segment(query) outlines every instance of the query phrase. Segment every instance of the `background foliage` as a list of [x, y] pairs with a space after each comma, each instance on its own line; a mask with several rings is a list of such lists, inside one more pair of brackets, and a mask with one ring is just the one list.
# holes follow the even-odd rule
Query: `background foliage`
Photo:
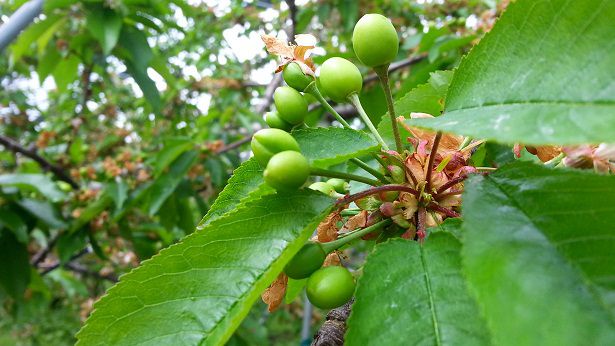
[[[45, 1], [44, 13], [0, 56], [0, 142], [0, 256], [0, 344], [70, 344], [92, 304], [122, 274], [194, 230], [236, 167], [248, 158], [245, 145], [251, 132], [263, 126], [262, 113], [270, 107], [271, 89], [281, 81], [272, 77], [275, 64], [262, 47], [259, 35], [267, 32], [287, 37], [297, 33], [312, 33], [319, 38], [317, 64], [334, 55], [354, 59], [349, 39], [355, 22], [364, 12], [386, 13], [401, 34], [400, 67], [392, 76], [397, 97], [429, 80], [431, 72], [457, 67], [461, 57], [492, 25], [501, 8], [495, 1], [408, 2], [404, 1], [303, 1], [299, 3], [271, 1], [151, 1], [143, 0], [83, 1]], [[299, 337], [300, 299], [275, 315], [268, 315], [258, 303], [230, 341], [239, 344], [297, 344]], [[368, 113], [376, 123], [386, 110], [382, 90], [365, 69], [366, 85], [360, 97]], [[451, 77], [442, 73], [417, 90], [432, 95], [444, 91]], [[0, 3], [0, 20], [4, 22], [24, 1], [10, 0]], [[421, 98], [408, 95], [398, 103], [439, 110], [440, 105], [433, 103], [416, 106]], [[330, 124], [330, 117], [315, 106], [309, 123]], [[349, 108], [340, 107], [340, 112], [349, 119], [355, 116]], [[442, 241], [454, 247], [456, 240], [443, 237]], [[314, 313], [314, 327], [323, 315]], [[313, 160], [332, 160], [315, 154]]]

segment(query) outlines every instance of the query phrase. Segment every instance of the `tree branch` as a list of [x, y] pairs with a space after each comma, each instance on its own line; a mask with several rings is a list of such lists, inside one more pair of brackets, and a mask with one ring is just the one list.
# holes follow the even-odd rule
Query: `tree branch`
[[314, 339], [310, 346], [342, 346], [344, 343], [344, 336], [346, 329], [346, 321], [350, 314], [352, 305], [354, 301], [354, 298], [344, 305], [338, 308], [332, 310], [326, 315], [326, 320], [314, 336]]
[[25, 156], [30, 158], [39, 164], [43, 169], [47, 171], [51, 171], [60, 180], [64, 181], [70, 185], [74, 189], [78, 189], [79, 185], [60, 167], [51, 163], [37, 153], [35, 149], [28, 149], [22, 146], [14, 140], [6, 136], [0, 135], [0, 144], [4, 146], [5, 148], [14, 152], [19, 153]]

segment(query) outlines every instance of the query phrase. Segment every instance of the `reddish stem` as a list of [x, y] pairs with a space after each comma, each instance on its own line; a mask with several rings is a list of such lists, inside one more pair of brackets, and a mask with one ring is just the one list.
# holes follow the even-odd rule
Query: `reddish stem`
[[434, 203], [430, 203], [428, 206], [429, 209], [443, 214], [449, 217], [459, 217], [462, 216], [458, 213], [450, 209], [442, 207]]
[[442, 193], [448, 189], [459, 183], [463, 181], [467, 178], [467, 175], [462, 175], [458, 177], [450, 180], [439, 188], [436, 192], [436, 195], [438, 195]]
[[408, 173], [411, 179], [414, 184], [415, 187], [418, 186], [418, 182], [411, 169], [408, 167], [404, 165], [405, 171], [407, 173]]
[[433, 166], [435, 158], [442, 135], [442, 132], [439, 131], [436, 135], [429, 156], [429, 160], [428, 162], [426, 180], [425, 191], [429, 193], [432, 190], [430, 190], [433, 168]]
[[416, 190], [407, 186], [403, 185], [389, 184], [391, 185], [385, 185], [374, 187], [368, 189], [355, 194], [346, 196], [340, 199], [335, 203], [338, 205], [345, 205], [349, 203], [370, 195], [375, 194], [386, 191], [398, 191], [407, 192], [413, 194], [417, 199], [420, 193]]
[[422, 242], [426, 235], [426, 211], [425, 207], [419, 207], [418, 211], [417, 220], [417, 233], [418, 239], [421, 243]]

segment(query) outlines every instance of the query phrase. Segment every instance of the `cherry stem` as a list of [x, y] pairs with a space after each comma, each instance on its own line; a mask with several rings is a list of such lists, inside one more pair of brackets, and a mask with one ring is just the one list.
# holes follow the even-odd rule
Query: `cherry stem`
[[314, 96], [325, 109], [332, 115], [346, 128], [351, 128], [350, 126], [339, 114], [327, 101], [322, 95], [319, 90], [315, 81], [309, 84], [304, 91], [305, 92], [310, 94]]
[[428, 206], [429, 209], [443, 214], [449, 217], [459, 217], [462, 216], [458, 213], [452, 210], [438, 205], [432, 202]]
[[429, 155], [429, 159], [427, 169], [426, 182], [425, 189], [428, 193], [432, 191], [430, 189], [432, 176], [433, 169], [433, 165], [440, 141], [442, 136], [442, 132], [440, 130], [436, 135]]
[[379, 78], [384, 91], [387, 103], [388, 111], [391, 121], [393, 133], [395, 139], [396, 147], [397, 152], [401, 154], [403, 152], [403, 148], [399, 132], [394, 105], [393, 99], [390, 87], [389, 80], [388, 72], [389, 64], [385, 64], [385, 65], [374, 67], [374, 71], [375, 71]]
[[388, 181], [385, 176], [364, 162], [356, 158], [353, 158], [349, 160], [356, 165], [372, 175], [384, 183], [388, 183]]
[[330, 242], [324, 243], [320, 243], [325, 253], [329, 253], [352, 241], [356, 239], [388, 225], [392, 223], [392, 219], [385, 219], [375, 224], [353, 232], [349, 233], [342, 238]]
[[336, 203], [338, 205], [345, 205], [351, 202], [353, 202], [364, 197], [382, 192], [389, 191], [398, 191], [407, 192], [412, 194], [418, 198], [419, 192], [414, 189], [404, 185], [391, 184], [389, 185], [384, 185], [371, 188], [357, 193], [352, 195], [349, 195], [343, 198], [339, 199]]
[[366, 177], [349, 173], [334, 171], [314, 167], [310, 167], [310, 175], [313, 175], [334, 178], [338, 178], [357, 181], [370, 185], [375, 186], [382, 185], [382, 183], [376, 180], [371, 179]]
[[388, 151], [389, 147], [388, 146], [372, 123], [362, 106], [358, 95], [355, 91], [348, 96], [348, 100], [354, 107], [357, 111], [363, 121], [379, 143], [380, 143], [383, 149]]
[[459, 183], [463, 181], [467, 178], [467, 175], [461, 175], [460, 177], [454, 178], [450, 180], [439, 188], [438, 189], [436, 192], [436, 195], [438, 195], [442, 193], [448, 189]]

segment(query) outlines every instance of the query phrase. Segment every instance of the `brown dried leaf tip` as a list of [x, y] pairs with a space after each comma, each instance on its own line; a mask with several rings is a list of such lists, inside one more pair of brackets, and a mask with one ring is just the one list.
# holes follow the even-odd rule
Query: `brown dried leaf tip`
[[261, 38], [265, 44], [267, 51], [272, 54], [279, 56], [283, 60], [277, 68], [275, 72], [277, 73], [282, 71], [286, 65], [292, 62], [296, 62], [301, 68], [305, 74], [315, 76], [315, 66], [311, 58], [309, 57], [311, 49], [315, 48], [316, 39], [314, 36], [307, 34], [302, 34], [298, 35], [295, 35], [295, 40], [298, 44], [294, 45], [270, 35], [261, 35]]
[[262, 293], [261, 297], [264, 303], [268, 305], [268, 311], [271, 312], [275, 311], [281, 304], [284, 298], [287, 286], [288, 278], [284, 273], [280, 273], [276, 280]]

